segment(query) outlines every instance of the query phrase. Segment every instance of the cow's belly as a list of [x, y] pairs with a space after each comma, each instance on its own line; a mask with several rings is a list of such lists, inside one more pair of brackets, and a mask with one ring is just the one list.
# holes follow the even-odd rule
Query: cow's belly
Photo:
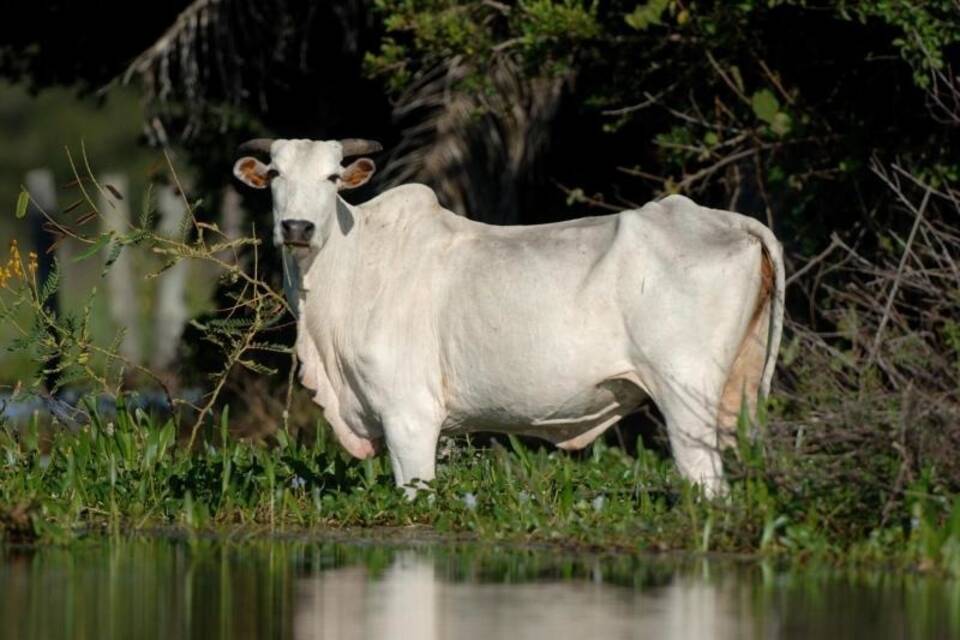
[[453, 397], [448, 405], [448, 415], [443, 428], [450, 432], [487, 431], [528, 435], [543, 438], [563, 448], [578, 449], [585, 446], [620, 419], [638, 408], [648, 396], [635, 372], [624, 370], [591, 382], [562, 379], [530, 381], [522, 385], [491, 385], [481, 392], [476, 388]]
[[483, 430], [534, 435], [573, 449], [586, 444], [618, 419], [636, 409], [646, 397], [633, 344], [616, 301], [615, 291], [605, 280], [589, 287], [557, 277], [540, 279], [550, 284], [545, 288], [523, 278], [504, 276], [501, 280], [515, 285], [495, 296], [492, 285], [472, 290], [472, 305], [463, 300], [448, 314], [441, 340], [446, 384], [444, 401], [448, 416], [446, 426], [462, 430]]

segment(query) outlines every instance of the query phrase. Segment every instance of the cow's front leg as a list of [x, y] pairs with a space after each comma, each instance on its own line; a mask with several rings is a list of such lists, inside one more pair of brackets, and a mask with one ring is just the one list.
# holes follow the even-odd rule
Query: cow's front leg
[[397, 486], [402, 487], [409, 498], [415, 497], [418, 486], [435, 479], [436, 451], [440, 428], [439, 424], [434, 420], [403, 415], [394, 415], [383, 420], [383, 429]]

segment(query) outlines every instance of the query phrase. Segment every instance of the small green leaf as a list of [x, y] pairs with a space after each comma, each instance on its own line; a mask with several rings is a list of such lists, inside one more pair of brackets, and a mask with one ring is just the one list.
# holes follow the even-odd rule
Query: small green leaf
[[112, 265], [116, 262], [120, 255], [124, 246], [121, 241], [116, 241], [111, 246], [104, 263], [104, 267], [101, 273], [101, 277], [107, 273]]
[[15, 216], [19, 219], [23, 218], [26, 214], [29, 202], [29, 194], [25, 189], [21, 188], [16, 205]]
[[111, 234], [105, 233], [100, 235], [94, 244], [89, 248], [77, 256], [73, 260], [74, 263], [80, 262], [98, 253], [107, 243], [111, 238]]
[[754, 112], [759, 119], [769, 124], [774, 124], [774, 120], [779, 110], [779, 102], [773, 93], [765, 88], [753, 94], [752, 99], [752, 107]]
[[782, 137], [788, 134], [792, 127], [792, 121], [789, 115], [783, 112], [777, 112], [775, 115], [771, 124], [771, 128], [774, 133]]
[[662, 15], [669, 4], [669, 0], [650, 0], [649, 2], [637, 4], [632, 13], [624, 14], [624, 20], [629, 26], [638, 31], [644, 31], [649, 27], [656, 24], [660, 24]]
[[566, 201], [566, 205], [571, 206], [576, 203], [583, 202], [585, 198], [584, 191], [580, 188], [574, 188], [568, 193]]
[[745, 88], [743, 79], [739, 67], [736, 65], [731, 65], [729, 69], [730, 75], [733, 81], [736, 85], [738, 89], [741, 93], [745, 93]]

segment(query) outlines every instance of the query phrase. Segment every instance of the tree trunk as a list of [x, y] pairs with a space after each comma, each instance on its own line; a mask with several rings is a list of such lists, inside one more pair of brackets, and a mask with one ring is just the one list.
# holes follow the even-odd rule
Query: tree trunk
[[[140, 336], [140, 300], [138, 294], [138, 280], [130, 252], [124, 249], [112, 265], [108, 265], [107, 277], [108, 307], [111, 319], [124, 333], [119, 349], [120, 355], [131, 363], [139, 364], [142, 360], [142, 350]], [[100, 179], [100, 185], [108, 185], [124, 196], [123, 200], [104, 192], [100, 192], [98, 206], [101, 217], [103, 230], [118, 235], [123, 235], [130, 231], [130, 212], [127, 198], [129, 193], [128, 180], [124, 174], [108, 174]]]
[[[186, 286], [190, 265], [185, 260], [180, 260], [158, 277], [155, 304], [153, 347], [151, 362], [153, 369], [168, 370], [175, 360], [180, 339], [188, 318], [188, 311], [186, 303]], [[158, 234], [168, 238], [179, 237], [187, 211], [185, 202], [175, 186], [163, 186], [157, 193], [157, 204], [159, 216]]]

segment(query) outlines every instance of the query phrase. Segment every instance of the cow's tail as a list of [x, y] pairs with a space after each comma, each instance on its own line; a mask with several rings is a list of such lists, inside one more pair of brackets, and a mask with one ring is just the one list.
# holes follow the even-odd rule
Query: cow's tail
[[785, 300], [785, 271], [783, 259], [782, 247], [770, 229], [761, 223], [752, 219], [748, 219], [748, 230], [760, 240], [763, 246], [764, 258], [769, 266], [773, 271], [773, 287], [765, 304], [769, 305], [769, 320], [767, 330], [766, 356], [759, 390], [762, 397], [768, 397], [782, 338]]
[[733, 444], [737, 422], [743, 399], [752, 415], [756, 411], [757, 402], [768, 396], [782, 337], [785, 289], [784, 265], [781, 246], [769, 228], [752, 218], [739, 217], [744, 230], [760, 241], [762, 249], [760, 281], [760, 288], [755, 310], [725, 385], [720, 408], [719, 422], [721, 439], [724, 445]]

